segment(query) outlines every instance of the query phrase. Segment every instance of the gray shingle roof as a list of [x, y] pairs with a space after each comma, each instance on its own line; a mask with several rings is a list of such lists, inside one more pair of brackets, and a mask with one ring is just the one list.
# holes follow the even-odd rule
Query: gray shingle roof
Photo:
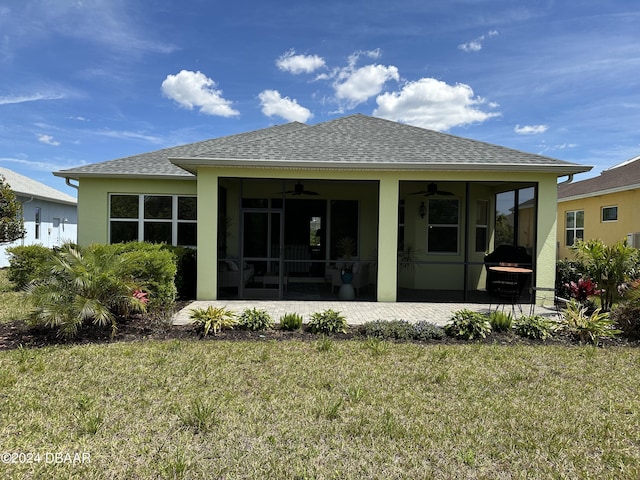
[[572, 183], [559, 185], [558, 190], [558, 199], [586, 196], [611, 191], [616, 191], [636, 188], [640, 188], [640, 155], [626, 162], [603, 171], [599, 176], [584, 180]]
[[178, 166], [193, 172], [201, 165], [255, 165], [271, 167], [295, 166], [300, 167], [398, 169], [517, 169], [543, 170], [564, 173], [575, 173], [589, 170], [589, 167], [438, 132], [363, 115], [353, 115], [310, 126], [295, 122], [280, 126], [162, 150], [59, 172], [54, 174], [74, 178], [87, 175], [150, 175], [188, 178], [193, 176]]
[[57, 190], [42, 183], [29, 178], [11, 170], [6, 168], [0, 167], [0, 175], [4, 176], [11, 189], [18, 195], [28, 197], [33, 197], [58, 203], [73, 205], [77, 205], [77, 199], [63, 192]]

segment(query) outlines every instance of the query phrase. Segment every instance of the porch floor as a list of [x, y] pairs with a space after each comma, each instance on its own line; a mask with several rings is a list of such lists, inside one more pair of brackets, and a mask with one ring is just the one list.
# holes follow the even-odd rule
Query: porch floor
[[[237, 313], [241, 313], [245, 309], [250, 308], [265, 309], [276, 322], [284, 313], [299, 313], [303, 318], [304, 324], [309, 321], [311, 314], [328, 309], [332, 309], [343, 314], [350, 325], [357, 325], [376, 320], [388, 320], [401, 319], [413, 322], [424, 320], [442, 326], [449, 322], [454, 312], [463, 309], [486, 313], [497, 307], [506, 311], [511, 311], [511, 304], [490, 305], [488, 301], [482, 303], [456, 302], [439, 303], [433, 302], [402, 302], [392, 303], [368, 301], [308, 300], [219, 300], [215, 301], [194, 301], [175, 314], [173, 320], [174, 325], [184, 325], [190, 323], [189, 313], [192, 308], [205, 308], [209, 305], [220, 307], [226, 307]], [[535, 314], [556, 318], [556, 312], [554, 308], [535, 306]], [[527, 303], [522, 303], [523, 314], [529, 314], [531, 306]], [[521, 315], [516, 306], [516, 316]]]

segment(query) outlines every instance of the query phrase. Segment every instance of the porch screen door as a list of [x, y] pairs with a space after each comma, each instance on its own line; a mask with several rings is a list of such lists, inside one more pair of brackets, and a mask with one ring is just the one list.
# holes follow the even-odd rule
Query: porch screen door
[[244, 210], [243, 215], [242, 244], [242, 257], [243, 265], [253, 266], [253, 278], [243, 278], [240, 287], [240, 296], [244, 298], [254, 297], [272, 297], [283, 298], [283, 271], [282, 264], [283, 234], [282, 211]]

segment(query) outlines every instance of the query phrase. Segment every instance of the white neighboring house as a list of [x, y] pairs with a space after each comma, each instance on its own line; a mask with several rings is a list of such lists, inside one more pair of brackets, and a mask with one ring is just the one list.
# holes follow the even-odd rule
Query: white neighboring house
[[0, 245], [0, 269], [9, 265], [6, 249], [13, 246], [39, 244], [49, 248], [61, 245], [66, 242], [77, 242], [77, 201], [74, 197], [8, 169], [0, 167], [0, 175], [4, 176], [19, 201], [22, 205], [24, 224], [26, 231], [25, 237], [9, 244]]

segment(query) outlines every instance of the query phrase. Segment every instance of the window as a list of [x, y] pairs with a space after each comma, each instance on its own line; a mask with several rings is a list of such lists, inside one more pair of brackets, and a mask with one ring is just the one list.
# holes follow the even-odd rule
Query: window
[[39, 207], [35, 207], [35, 216], [34, 220], [35, 226], [35, 239], [40, 239], [41, 221], [41, 208]]
[[486, 252], [488, 249], [488, 216], [489, 202], [486, 200], [477, 200], [476, 231], [475, 252]]
[[131, 241], [144, 241], [152, 243], [166, 243], [170, 245], [196, 246], [197, 218], [196, 197], [169, 195], [128, 195], [112, 194], [110, 198], [110, 243], [117, 243]]
[[566, 232], [566, 245], [571, 246], [575, 243], [576, 239], [584, 239], [584, 210], [577, 210], [575, 211], [566, 211], [566, 220], [565, 224]]
[[616, 206], [609, 206], [605, 207], [602, 207], [602, 222], [606, 222], [617, 221], [618, 219], [618, 207]]
[[459, 200], [455, 199], [429, 199], [428, 204], [427, 253], [458, 253], [459, 213]]

